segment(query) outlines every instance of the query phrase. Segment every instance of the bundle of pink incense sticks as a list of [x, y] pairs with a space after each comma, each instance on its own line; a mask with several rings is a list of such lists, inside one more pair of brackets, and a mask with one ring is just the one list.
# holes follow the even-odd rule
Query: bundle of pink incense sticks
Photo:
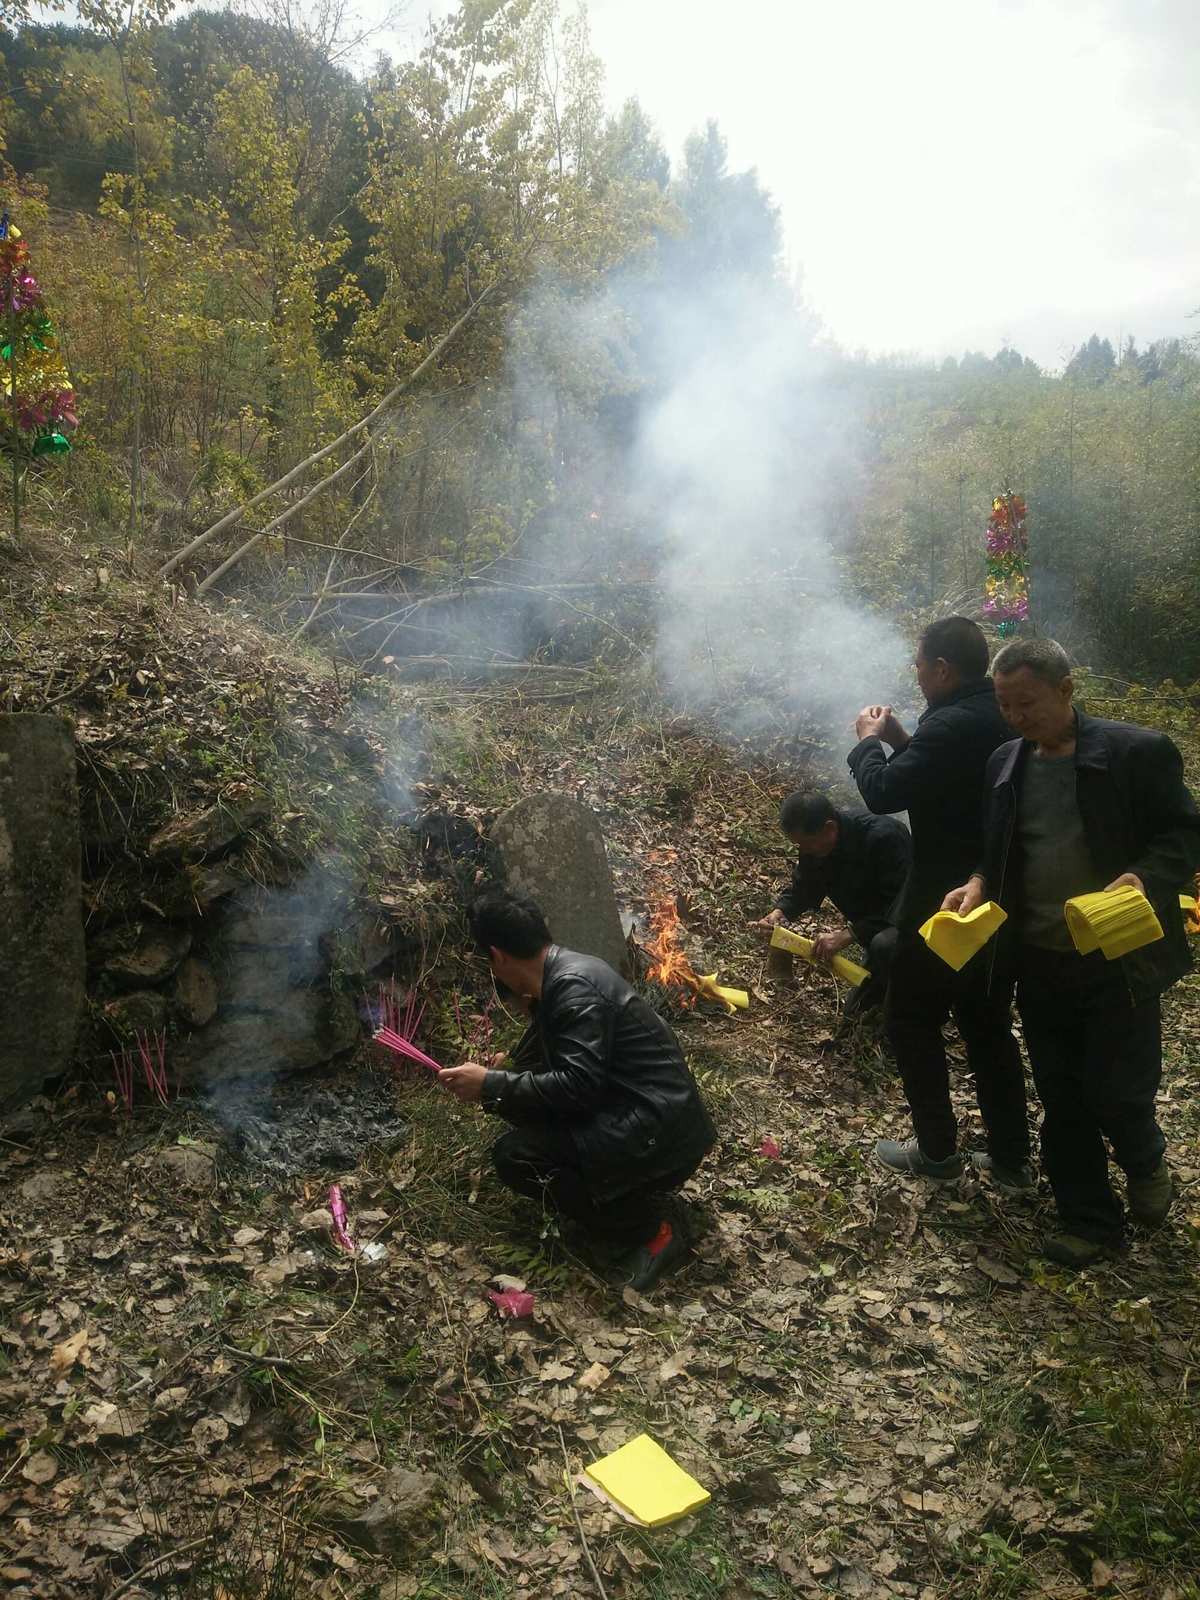
[[439, 1063], [419, 1049], [413, 1042], [426, 1008], [424, 1003], [418, 1004], [415, 992], [410, 992], [402, 1013], [394, 991], [382, 986], [379, 992], [379, 1014], [382, 1022], [373, 1034], [373, 1039], [394, 1053], [423, 1065], [436, 1074], [442, 1070]]
[[435, 1073], [441, 1073], [441, 1065], [414, 1045], [411, 1041], [387, 1026], [376, 1029], [373, 1036], [374, 1040], [395, 1053], [419, 1063]]

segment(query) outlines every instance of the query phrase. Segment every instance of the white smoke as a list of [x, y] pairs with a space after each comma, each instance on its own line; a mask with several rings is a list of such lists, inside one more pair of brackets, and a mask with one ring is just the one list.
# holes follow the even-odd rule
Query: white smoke
[[652, 334], [661, 390], [641, 429], [636, 465], [636, 484], [646, 515], [658, 518], [668, 537], [657, 655], [666, 692], [680, 704], [702, 709], [732, 733], [747, 734], [774, 727], [793, 714], [841, 732], [865, 702], [891, 699], [901, 681], [908, 647], [897, 629], [850, 594], [839, 568], [838, 538], [855, 514], [854, 494], [863, 423], [839, 392], [837, 356], [814, 345], [804, 312], [782, 295], [767, 300], [735, 279], [687, 295], [657, 301]]

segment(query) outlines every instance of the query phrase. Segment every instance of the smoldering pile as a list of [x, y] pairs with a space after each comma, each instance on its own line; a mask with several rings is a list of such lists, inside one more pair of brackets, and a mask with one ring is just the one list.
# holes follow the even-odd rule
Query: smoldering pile
[[403, 1142], [408, 1128], [396, 1110], [393, 1078], [385, 1073], [357, 1070], [317, 1084], [302, 1074], [268, 1083], [252, 1080], [225, 1084], [210, 1097], [206, 1108], [231, 1156], [265, 1176], [280, 1177], [317, 1173], [336, 1174], [354, 1169], [369, 1148], [388, 1150]]

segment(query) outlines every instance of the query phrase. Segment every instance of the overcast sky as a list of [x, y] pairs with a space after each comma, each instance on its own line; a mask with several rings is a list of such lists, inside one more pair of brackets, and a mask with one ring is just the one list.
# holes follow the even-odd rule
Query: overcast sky
[[[732, 167], [755, 167], [782, 210], [789, 264], [803, 272], [806, 296], [830, 333], [845, 347], [941, 355], [1009, 343], [1053, 366], [1093, 330], [1111, 338], [1200, 334], [1200, 25], [1199, 0], [783, 0], [590, 0], [593, 40], [606, 68], [610, 104], [635, 94], [655, 120], [674, 160], [689, 132], [715, 116], [728, 140]], [[385, 42], [398, 54], [416, 48], [428, 6], [414, 0], [398, 33]]]

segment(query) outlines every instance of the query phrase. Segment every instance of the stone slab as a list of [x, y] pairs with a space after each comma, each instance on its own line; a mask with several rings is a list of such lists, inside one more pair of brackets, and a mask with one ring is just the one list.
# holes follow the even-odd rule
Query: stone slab
[[527, 796], [504, 812], [493, 825], [492, 840], [501, 856], [506, 881], [513, 887], [531, 895], [542, 906], [556, 944], [601, 958], [621, 972], [627, 969], [628, 957], [602, 832], [595, 814], [568, 794], [545, 792]]
[[80, 823], [74, 740], [70, 726], [58, 717], [19, 713], [0, 715], [0, 1109], [22, 1103], [71, 1064], [85, 1001], [86, 966], [82, 912]]

